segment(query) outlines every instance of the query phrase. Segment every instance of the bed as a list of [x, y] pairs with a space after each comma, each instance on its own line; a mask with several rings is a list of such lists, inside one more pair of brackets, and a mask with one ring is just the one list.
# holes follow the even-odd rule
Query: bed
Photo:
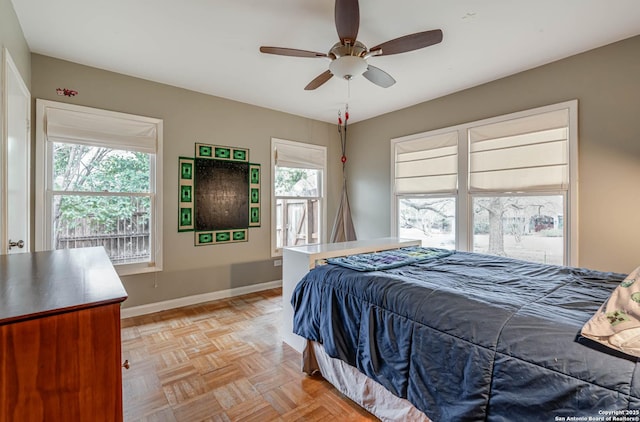
[[625, 274], [607, 273], [580, 268], [546, 265], [475, 253], [443, 251], [438, 254], [404, 265], [393, 264], [388, 268], [373, 266], [370, 271], [345, 267], [340, 261], [317, 266], [306, 274], [294, 289], [291, 301], [293, 308], [293, 332], [308, 340], [305, 356], [305, 371], [318, 370], [344, 393], [384, 420], [481, 421], [507, 421], [608, 420], [640, 421], [640, 379], [638, 359], [580, 335], [582, 329], [625, 278]]

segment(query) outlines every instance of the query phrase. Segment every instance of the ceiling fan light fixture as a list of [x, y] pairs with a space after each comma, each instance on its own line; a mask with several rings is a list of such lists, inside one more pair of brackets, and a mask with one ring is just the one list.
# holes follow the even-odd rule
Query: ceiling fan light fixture
[[360, 21], [359, 6], [359, 0], [335, 0], [335, 24], [339, 39], [331, 48], [328, 53], [322, 53], [291, 48], [260, 46], [260, 52], [285, 56], [323, 58], [330, 60], [329, 68], [315, 78], [305, 86], [304, 90], [315, 90], [334, 76], [348, 80], [361, 75], [366, 79], [382, 88], [387, 88], [395, 84], [395, 79], [384, 71], [367, 63], [368, 59], [375, 56], [387, 56], [416, 50], [440, 43], [443, 38], [442, 30], [438, 29], [419, 32], [399, 37], [385, 42], [369, 49], [361, 42], [357, 38]]
[[329, 68], [332, 74], [337, 77], [349, 80], [354, 77], [362, 75], [367, 69], [367, 63], [362, 57], [354, 56], [344, 56], [336, 59], [331, 62]]

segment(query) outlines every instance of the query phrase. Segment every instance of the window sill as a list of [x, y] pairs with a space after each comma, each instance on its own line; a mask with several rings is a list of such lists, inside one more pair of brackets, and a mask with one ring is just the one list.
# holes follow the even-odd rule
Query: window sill
[[162, 268], [157, 266], [150, 266], [142, 264], [125, 264], [121, 265], [115, 265], [114, 267], [119, 276], [126, 276], [140, 274], [157, 272], [162, 271]]

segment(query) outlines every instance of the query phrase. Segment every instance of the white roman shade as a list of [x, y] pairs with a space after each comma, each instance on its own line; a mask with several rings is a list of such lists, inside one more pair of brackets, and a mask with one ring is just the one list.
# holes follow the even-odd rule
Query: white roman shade
[[496, 192], [509, 192], [525, 190], [566, 190], [569, 183], [569, 147], [568, 143], [569, 127], [569, 109], [558, 110], [486, 125], [469, 128], [469, 192], [489, 191]]
[[427, 137], [397, 142], [395, 146], [395, 194], [423, 193], [455, 193], [457, 189], [458, 157], [458, 132], [454, 131]]
[[280, 167], [293, 168], [316, 169], [324, 169], [326, 162], [326, 151], [322, 148], [314, 148], [307, 145], [303, 146], [297, 145], [291, 142], [281, 141], [274, 140], [275, 144], [275, 165]]
[[45, 107], [44, 128], [47, 141], [52, 142], [70, 143], [94, 146], [103, 146], [108, 143], [111, 148], [148, 153], [155, 153], [157, 148], [158, 128], [158, 120], [112, 112], [107, 112], [100, 110], [93, 113], [87, 107], [82, 111]]

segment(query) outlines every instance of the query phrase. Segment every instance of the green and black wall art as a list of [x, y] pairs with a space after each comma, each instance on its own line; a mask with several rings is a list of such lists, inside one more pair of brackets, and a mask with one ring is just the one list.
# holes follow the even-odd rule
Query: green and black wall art
[[195, 143], [195, 158], [179, 157], [179, 222], [178, 231], [195, 231], [195, 245], [197, 246], [248, 241], [248, 228], [260, 226], [260, 164], [249, 163], [249, 149]]

